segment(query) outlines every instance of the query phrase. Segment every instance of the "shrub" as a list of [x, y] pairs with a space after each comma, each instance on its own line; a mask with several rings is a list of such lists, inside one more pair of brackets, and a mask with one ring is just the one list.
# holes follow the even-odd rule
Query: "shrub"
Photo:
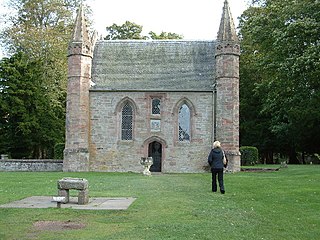
[[254, 165], [258, 162], [258, 149], [256, 147], [248, 146], [242, 146], [241, 148], [240, 146], [241, 160], [241, 165], [245, 166]]
[[54, 147], [54, 159], [63, 159], [63, 153], [65, 146], [65, 144], [63, 143], [57, 143]]

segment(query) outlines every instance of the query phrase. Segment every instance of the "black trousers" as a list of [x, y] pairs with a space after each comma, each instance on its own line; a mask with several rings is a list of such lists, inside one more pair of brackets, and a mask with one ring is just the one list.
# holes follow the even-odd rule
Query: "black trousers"
[[213, 168], [212, 170], [211, 168], [212, 176], [212, 191], [215, 192], [217, 191], [217, 177], [218, 179], [220, 191], [225, 191], [224, 187], [223, 174], [223, 169], [217, 168]]

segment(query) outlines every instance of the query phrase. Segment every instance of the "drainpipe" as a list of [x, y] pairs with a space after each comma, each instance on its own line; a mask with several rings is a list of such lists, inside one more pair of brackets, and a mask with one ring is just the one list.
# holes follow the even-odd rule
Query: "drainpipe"
[[216, 141], [217, 139], [216, 135], [217, 131], [217, 85], [216, 81], [213, 85], [213, 141]]

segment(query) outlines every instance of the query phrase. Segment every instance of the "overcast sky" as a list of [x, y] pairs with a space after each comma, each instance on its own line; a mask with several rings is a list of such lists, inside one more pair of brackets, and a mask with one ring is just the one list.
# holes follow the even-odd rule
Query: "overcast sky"
[[[161, 31], [177, 33], [184, 36], [185, 39], [200, 39], [211, 40], [216, 39], [220, 21], [224, 0], [133, 0], [88, 0], [89, 5], [91, 5], [96, 29], [100, 34], [105, 35], [105, 28], [115, 23], [119, 25], [124, 23], [127, 20], [143, 26], [144, 32], [155, 31], [158, 35]], [[236, 27], [238, 23], [237, 19], [242, 13], [246, 9], [248, 0], [229, 0], [229, 3]]]
[[[143, 26], [143, 34], [147, 34], [150, 30], [159, 34], [163, 31], [168, 32], [173, 32], [184, 36], [184, 39], [195, 39], [212, 40], [216, 39], [217, 34], [221, 17], [224, 0], [87, 0], [88, 4], [92, 7], [94, 26], [99, 33], [104, 36], [106, 35], [106, 27], [110, 26], [114, 23], [121, 25], [127, 20]], [[238, 23], [237, 19], [247, 7], [248, 0], [228, 0], [236, 27]], [[2, 3], [6, 0], [0, 0], [0, 12]], [[2, 58], [2, 53], [0, 48], [0, 58]]]

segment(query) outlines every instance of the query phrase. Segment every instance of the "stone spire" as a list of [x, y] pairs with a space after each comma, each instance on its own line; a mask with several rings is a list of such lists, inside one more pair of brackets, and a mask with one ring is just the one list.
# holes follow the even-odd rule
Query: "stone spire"
[[225, 0], [223, 10], [220, 26], [217, 38], [218, 41], [238, 41], [238, 38], [236, 32], [234, 23], [230, 9], [229, 5], [228, 0]]
[[72, 39], [73, 41], [80, 42], [85, 41], [89, 41], [89, 36], [86, 23], [86, 18], [85, 20], [83, 5], [81, 5], [78, 10], [76, 18], [74, 31]]
[[238, 38], [235, 29], [233, 19], [231, 15], [229, 4], [227, 0], [225, 0], [223, 10], [222, 17], [218, 34], [215, 55], [216, 62], [215, 83], [216, 88], [214, 90], [214, 114], [215, 124], [214, 131], [214, 137], [221, 142], [224, 147], [225, 152], [229, 160], [228, 169], [230, 171], [240, 171], [239, 133], [239, 68], [240, 46]]
[[64, 154], [63, 171], [89, 171], [89, 161], [90, 157], [89, 150], [90, 107], [89, 91], [90, 87], [92, 62], [94, 45], [93, 39], [89, 35], [83, 10], [83, 6], [81, 6], [78, 11], [73, 34], [68, 49], [68, 76], [67, 93], [66, 116], [66, 137]]
[[71, 43], [69, 44], [68, 55], [78, 54], [82, 54], [92, 56], [93, 50], [94, 45], [92, 41], [94, 39], [89, 36], [89, 32], [87, 26], [87, 21], [84, 14], [84, 9], [83, 5], [81, 5], [78, 10], [75, 23], [74, 31], [71, 39]]

